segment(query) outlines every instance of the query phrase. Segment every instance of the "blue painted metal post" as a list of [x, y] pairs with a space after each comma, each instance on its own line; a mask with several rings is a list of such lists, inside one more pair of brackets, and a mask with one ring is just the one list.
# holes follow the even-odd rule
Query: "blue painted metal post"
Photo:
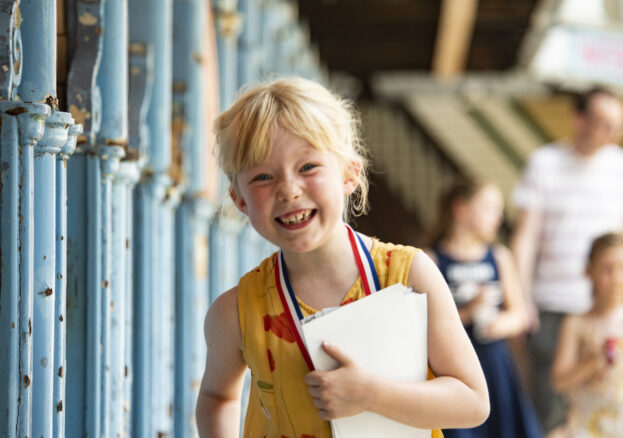
[[20, 102], [0, 101], [0, 109], [2, 113], [0, 163], [1, 198], [0, 203], [0, 217], [2, 225], [1, 241], [1, 285], [0, 304], [3, 310], [0, 314], [0, 323], [8, 329], [0, 335], [0, 356], [5, 362], [0, 371], [0, 383], [7, 391], [7, 396], [0, 398], [0, 405], [7, 416], [6, 421], [0, 423], [0, 433], [10, 437], [31, 435], [33, 362], [32, 335], [34, 269], [34, 146], [43, 134], [45, 119], [49, 113], [49, 107], [41, 104], [25, 104]]
[[35, 262], [33, 332], [33, 392], [37, 395], [33, 399], [33, 417], [32, 432], [34, 436], [52, 436], [53, 424], [54, 364], [55, 317], [56, 254], [56, 156], [67, 141], [68, 127], [74, 123], [70, 113], [55, 111], [46, 119], [44, 135], [35, 148], [34, 170], [35, 232], [34, 258]]
[[232, 210], [225, 210], [214, 218], [210, 231], [210, 302], [213, 302], [219, 295], [237, 284], [239, 279], [239, 254], [238, 237], [244, 225], [237, 213]]
[[[69, 113], [53, 111], [46, 121], [44, 135], [35, 149], [34, 166], [34, 237], [34, 283], [32, 331], [33, 345], [33, 390], [37, 395], [32, 402], [32, 433], [36, 436], [51, 436], [53, 428], [54, 352], [54, 332], [56, 257], [56, 155], [67, 140], [67, 129], [74, 121]], [[22, 80], [18, 90], [23, 101], [46, 103], [54, 110], [58, 108], [56, 92], [56, 5], [55, 1], [25, 0], [20, 5], [23, 20], [23, 49], [24, 55]]]
[[121, 436], [123, 420], [123, 398], [117, 397], [123, 391], [117, 387], [113, 388], [112, 383], [122, 383], [123, 370], [113, 366], [113, 358], [123, 357], [124, 352], [118, 350], [123, 347], [123, 343], [116, 343], [111, 335], [113, 315], [116, 310], [113, 295], [118, 295], [118, 291], [113, 291], [113, 272], [119, 272], [119, 265], [125, 261], [113, 257], [114, 248], [120, 245], [118, 240], [126, 237], [113, 233], [113, 210], [118, 210], [119, 202], [125, 207], [125, 200], [113, 198], [113, 181], [119, 168], [120, 161], [125, 155], [128, 132], [127, 124], [128, 110], [128, 37], [127, 2], [123, 0], [107, 0], [105, 6], [105, 20], [103, 50], [97, 82], [103, 96], [101, 128], [97, 137], [98, 149], [102, 170], [101, 190], [102, 224], [101, 234], [102, 246], [101, 322], [102, 344], [101, 371], [101, 435], [106, 436]]
[[[106, 146], [99, 144], [102, 180], [101, 185], [101, 206], [102, 216], [101, 220], [102, 262], [101, 307], [101, 343], [102, 347], [101, 368], [101, 428], [103, 436], [110, 436], [110, 423], [122, 421], [120, 417], [111, 417], [112, 403], [111, 397], [112, 367], [111, 358], [112, 360], [113, 340], [111, 336], [111, 328], [113, 305], [111, 286], [113, 270], [113, 250], [117, 236], [113, 236], [112, 225], [113, 219], [112, 214], [113, 210], [112, 187], [113, 179], [118, 169], [120, 160], [124, 154], [124, 149], [117, 146]], [[105, 120], [105, 112], [102, 119]]]
[[158, 299], [150, 293], [154, 291], [154, 281], [152, 277], [153, 261], [149, 257], [153, 252], [152, 230], [154, 213], [151, 199], [152, 195], [149, 191], [149, 186], [138, 184], [135, 189], [134, 208], [133, 212], [134, 218], [134, 256], [133, 273], [135, 277], [133, 306], [134, 314], [134, 319], [132, 331], [136, 340], [142, 342], [133, 342], [133, 348], [134, 352], [132, 365], [133, 373], [132, 424], [133, 436], [153, 436], [150, 432], [151, 428], [152, 378], [152, 369], [150, 365], [152, 346], [152, 332], [151, 328], [153, 300]]
[[[210, 303], [223, 292], [237, 284], [239, 277], [239, 258], [238, 233], [242, 230], [243, 224], [231, 205], [211, 221], [210, 236]], [[231, 1], [223, 0], [214, 2], [214, 8], [215, 26], [217, 30], [217, 45], [219, 61], [220, 99], [221, 107], [226, 108], [230, 105], [240, 85], [239, 81], [242, 76], [237, 71], [240, 58], [238, 54], [238, 39], [243, 29], [243, 16], [237, 12], [237, 0]], [[257, 31], [254, 26], [256, 22], [252, 21], [251, 27], [245, 30], [242, 47], [246, 48], [249, 38]], [[240, 6], [243, 13], [253, 12], [253, 6], [246, 2]], [[229, 185], [222, 175], [223, 188]], [[246, 17], [249, 21], [256, 18]]]
[[[130, 40], [152, 45], [154, 57], [153, 86], [147, 118], [150, 134], [150, 148], [142, 178], [135, 191], [135, 229], [139, 232], [135, 237], [135, 278], [136, 282], [134, 307], [135, 325], [135, 337], [144, 341], [136, 345], [134, 365], [133, 436], [173, 435], [172, 407], [174, 403], [173, 392], [174, 381], [173, 364], [173, 274], [174, 270], [173, 255], [173, 212], [176, 196], [168, 174], [171, 163], [172, 16], [172, 0], [132, 0], [129, 5], [130, 29]], [[158, 387], [158, 397], [151, 397], [151, 389]]]
[[175, 187], [169, 187], [159, 211], [156, 230], [161, 239], [158, 251], [159, 260], [158, 264], [162, 267], [159, 283], [160, 295], [161, 299], [153, 323], [153, 331], [157, 340], [152, 358], [159, 381], [165, 383], [160, 385], [160, 393], [163, 398], [156, 400], [159, 402], [156, 409], [160, 412], [160, 416], [154, 421], [154, 425], [165, 434], [174, 435], [175, 393], [175, 314], [176, 308], [175, 295], [175, 211], [180, 202], [181, 198]]
[[3, 422], [0, 426], [0, 436], [15, 437], [18, 406], [18, 398], [20, 382], [19, 367], [19, 286], [20, 279], [19, 262], [20, 235], [19, 230], [19, 191], [20, 163], [18, 151], [19, 147], [19, 134], [17, 117], [5, 114], [7, 102], [0, 102], [2, 113], [0, 133], [0, 221], [2, 228], [0, 235], [0, 310], [0, 361], [3, 365], [0, 369], [0, 387], [5, 388], [5, 393], [0, 399], [0, 412], [3, 416]]
[[0, 369], [0, 388], [6, 388], [6, 395], [0, 398], [0, 413], [6, 417], [0, 425], [0, 436], [14, 437], [17, 429], [17, 423], [20, 401], [21, 376], [20, 369], [20, 287], [21, 279], [19, 266], [21, 247], [20, 220], [20, 188], [21, 162], [19, 128], [17, 116], [6, 112], [16, 110], [19, 105], [9, 101], [14, 100], [21, 80], [22, 66], [22, 53], [19, 14], [19, 2], [4, 0], [0, 2], [0, 66], [0, 109], [1, 113], [0, 128], [0, 221], [2, 228], [0, 235], [0, 329], [0, 361], [3, 365]]
[[131, 360], [131, 352], [129, 339], [131, 335], [128, 331], [132, 321], [131, 304], [132, 290], [130, 266], [132, 253], [130, 246], [131, 236], [131, 194], [133, 186], [138, 180], [139, 173], [136, 161], [122, 161], [114, 177], [112, 189], [112, 229], [113, 241], [112, 256], [113, 260], [111, 282], [111, 326], [110, 337], [112, 341], [111, 360], [111, 412], [109, 432], [110, 436], [130, 436], [129, 422], [130, 406], [131, 399], [127, 396], [131, 389], [131, 382], [128, 375], [129, 369], [128, 365]]
[[239, 276], [243, 275], [258, 265], [269, 253], [264, 253], [264, 240], [248, 222], [240, 233], [240, 237], [238, 241], [239, 263]]
[[[22, 147], [21, 168], [20, 218], [21, 256], [19, 262], [19, 268], [21, 273], [20, 298], [20, 351], [21, 389], [19, 399], [19, 406], [17, 430], [17, 436], [31, 435], [33, 417], [32, 388], [31, 384], [33, 379], [33, 308], [34, 298], [33, 294], [35, 269], [34, 249], [35, 245], [34, 218], [34, 142], [28, 141], [25, 148], [22, 139], [39, 139], [43, 133], [43, 124], [32, 125], [30, 121], [20, 115], [20, 142]], [[44, 115], [43, 111], [39, 110], [35, 117]], [[49, 108], [45, 109], [45, 118], [49, 113]]]
[[214, 14], [214, 21], [217, 32], [217, 45], [219, 64], [220, 98], [221, 107], [225, 108], [229, 106], [233, 100], [238, 87], [237, 62], [237, 52], [238, 38], [242, 28], [242, 17], [237, 11], [237, 0], [216, 0], [213, 2]]
[[20, 27], [21, 23], [21, 15], [19, 11], [20, 0], [0, 0], [0, 33], [3, 42], [0, 46], [0, 92], [3, 100], [15, 100], [22, 75], [22, 40]]
[[261, 18], [260, 0], [240, 0], [239, 8], [244, 24], [239, 40], [238, 46], [238, 64], [237, 71], [238, 75], [237, 88], [241, 87], [244, 84], [252, 83], [261, 79], [261, 61], [262, 53], [260, 44], [261, 40]]
[[58, 104], [56, 92], [56, 1], [44, 0], [22, 0], [19, 7], [23, 21], [21, 27], [23, 51], [23, 69], [21, 82], [18, 92], [23, 102], [36, 102], [45, 103], [57, 110]]
[[132, 436], [132, 394], [133, 370], [132, 366], [133, 356], [133, 292], [134, 288], [133, 275], [133, 213], [133, 189], [139, 178], [139, 169], [136, 162], [122, 162], [116, 186], [123, 184], [123, 189], [126, 193], [126, 215], [121, 217], [125, 223], [124, 227], [126, 238], [123, 247], [125, 266], [125, 276], [119, 274], [118, 278], [124, 278], [124, 285], [118, 285], [125, 288], [124, 301], [121, 305], [125, 308], [125, 314], [121, 313], [117, 316], [117, 322], [124, 325], [124, 340], [125, 346], [123, 358], [123, 374], [122, 397], [123, 413], [122, 436]]
[[262, 36], [261, 40], [263, 67], [263, 76], [274, 75], [277, 69], [278, 62], [277, 41], [279, 29], [281, 28], [286, 18], [283, 8], [284, 6], [283, 2], [279, 0], [274, 0], [263, 3], [262, 14]]
[[73, 125], [69, 127], [67, 141], [59, 153], [56, 164], [56, 182], [57, 192], [56, 215], [56, 283], [55, 287], [56, 295], [54, 318], [54, 383], [53, 406], [54, 410], [53, 429], [53, 438], [65, 438], [65, 402], [66, 344], [66, 296], [67, 274], [67, 161], [70, 155], [74, 152], [78, 135], [82, 133], [82, 125]]
[[[144, 294], [138, 292], [149, 286], [150, 276], [140, 269], [149, 269], [149, 266], [139, 266], [137, 257], [139, 242], [148, 243], [149, 236], [144, 236], [143, 240], [134, 238], [145, 231], [139, 228], [134, 234], [133, 223], [142, 223], [146, 213], [138, 210], [145, 207], [140, 194], [137, 195], [136, 209], [133, 197], [130, 193], [127, 200], [127, 210], [130, 214], [126, 227], [128, 234], [126, 248], [127, 277], [126, 286], [129, 292], [126, 297], [126, 338], [125, 373], [126, 383], [124, 394], [125, 404], [131, 408], [124, 413], [124, 431], [126, 436], [132, 436], [139, 427], [143, 430], [148, 430], [147, 418], [140, 418], [131, 407], [136, 403], [149, 403], [151, 375], [147, 373], [151, 368], [144, 369], [142, 373], [134, 377], [134, 364], [148, 360], [149, 346], [147, 342], [133, 342], [133, 338], [146, 339], [150, 332], [146, 326], [147, 318], [133, 317], [135, 310], [150, 302], [143, 303]], [[153, 53], [150, 45], [134, 40], [130, 43], [129, 54], [130, 65], [128, 110], [129, 124], [129, 140], [126, 159], [122, 165], [134, 166], [137, 180], [142, 167], [146, 161], [150, 133], [146, 123], [153, 83]]]
[[72, 364], [66, 378], [66, 432], [68, 437], [101, 436], [101, 289], [102, 285], [101, 198], [101, 167], [95, 138], [100, 128], [101, 116], [101, 100], [96, 81], [103, 44], [102, 34], [105, 4], [103, 0], [77, 0], [76, 5], [77, 23], [74, 37], [75, 47], [68, 79], [67, 103], [74, 119], [84, 127], [84, 133], [78, 137], [76, 151], [68, 161], [68, 243], [67, 328], [67, 362]]
[[178, 366], [176, 370], [176, 399], [175, 436], [197, 436], [194, 418], [194, 409], [198, 394], [198, 390], [205, 363], [205, 342], [203, 336], [203, 322], [208, 299], [208, 260], [209, 256], [208, 223], [212, 210], [207, 202], [198, 199], [184, 200], [177, 212], [176, 223], [176, 264], [178, 268], [178, 274], [176, 278], [176, 288], [177, 292], [176, 305], [178, 317], [176, 321], [176, 362]]
[[186, 187], [182, 203], [176, 214], [176, 306], [177, 310], [176, 329], [176, 355], [175, 436], [197, 436], [194, 418], [194, 410], [205, 359], [205, 343], [203, 339], [203, 326], [204, 312], [207, 307], [208, 277], [208, 222], [213, 210], [210, 204], [202, 198], [205, 184], [204, 156], [206, 145], [204, 131], [205, 110], [203, 77], [205, 20], [207, 16], [206, 3], [198, 0], [175, 0], [174, 5], [174, 104], [173, 108], [174, 138], [182, 152], [183, 165]]

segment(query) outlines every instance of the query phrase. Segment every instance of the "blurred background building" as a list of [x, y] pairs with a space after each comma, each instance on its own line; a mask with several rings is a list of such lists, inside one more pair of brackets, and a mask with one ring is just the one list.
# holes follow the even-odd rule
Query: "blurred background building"
[[[623, 3], [619, 0], [298, 0], [0, 0], [0, 232], [0, 437], [195, 436], [193, 411], [204, 363], [203, 319], [209, 303], [273, 250], [241, 218], [224, 196], [226, 183], [213, 162], [211, 120], [231, 102], [240, 86], [279, 75], [295, 74], [315, 79], [354, 99], [362, 117], [362, 129], [373, 163], [370, 215], [355, 220], [358, 229], [387, 240], [420, 245], [434, 218], [438, 193], [458, 175], [490, 179], [509, 194], [530, 151], [569, 132], [570, 94], [598, 83], [620, 90], [623, 83]], [[508, 209], [507, 229], [512, 227], [513, 211]]]

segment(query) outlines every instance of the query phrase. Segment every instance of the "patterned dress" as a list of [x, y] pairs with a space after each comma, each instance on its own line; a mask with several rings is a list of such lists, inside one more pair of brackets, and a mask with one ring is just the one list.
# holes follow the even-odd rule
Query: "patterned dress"
[[580, 324], [579, 332], [582, 333], [581, 348], [590, 351], [595, 351], [603, 348], [608, 338], [616, 358], [612, 365], [608, 367], [605, 373], [569, 394], [570, 408], [566, 425], [555, 432], [552, 436], [570, 438], [616, 438], [623, 437], [623, 327], [606, 327], [596, 322], [595, 318], [577, 317]]
[[[275, 284], [274, 255], [264, 260], [258, 267], [241, 278], [238, 288], [238, 304], [244, 357], [251, 371], [251, 390], [244, 427], [244, 438], [328, 438], [332, 436], [329, 423], [320, 419], [303, 378], [309, 372], [286, 319], [284, 310]], [[406, 284], [412, 259], [417, 250], [411, 247], [382, 243], [375, 240], [370, 252], [382, 288], [398, 283]], [[356, 300], [365, 295], [359, 278], [343, 298], [342, 306]], [[298, 299], [298, 303], [305, 317], [317, 311]], [[432, 438], [443, 438], [441, 431], [433, 431]]]

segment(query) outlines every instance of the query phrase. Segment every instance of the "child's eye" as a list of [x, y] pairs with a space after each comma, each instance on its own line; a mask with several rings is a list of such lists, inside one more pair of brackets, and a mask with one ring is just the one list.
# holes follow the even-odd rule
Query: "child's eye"
[[251, 182], [255, 182], [256, 181], [261, 182], [270, 180], [270, 176], [267, 174], [260, 174], [252, 178]]
[[300, 170], [303, 172], [309, 171], [313, 169], [318, 166], [316, 164], [308, 163], [302, 166]]

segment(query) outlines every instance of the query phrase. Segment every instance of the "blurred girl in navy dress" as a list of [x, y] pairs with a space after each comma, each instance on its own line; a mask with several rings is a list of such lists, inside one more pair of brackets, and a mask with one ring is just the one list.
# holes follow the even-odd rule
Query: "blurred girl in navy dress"
[[430, 247], [427, 251], [436, 263], [449, 285], [463, 323], [481, 363], [488, 384], [491, 409], [489, 419], [479, 427], [468, 429], [447, 429], [443, 431], [446, 438], [537, 438], [543, 436], [531, 401], [521, 382], [512, 356], [504, 340], [523, 332], [526, 327], [526, 314], [514, 261], [508, 248], [495, 242], [502, 222], [503, 210], [503, 197], [501, 192], [494, 184], [462, 181], [455, 184], [441, 199], [437, 230], [433, 233]]

